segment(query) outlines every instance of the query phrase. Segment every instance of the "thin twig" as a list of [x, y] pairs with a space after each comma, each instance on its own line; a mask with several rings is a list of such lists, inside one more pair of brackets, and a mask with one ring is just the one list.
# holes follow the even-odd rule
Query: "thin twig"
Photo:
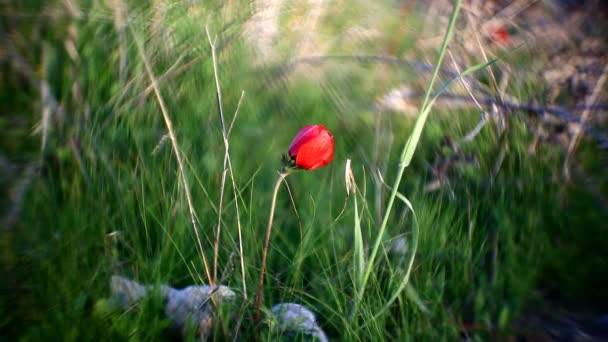
[[[473, 130], [466, 135], [462, 140], [464, 142], [473, 140], [475, 136], [479, 133], [488, 120], [488, 116], [483, 107], [476, 98], [472, 92], [468, 83], [464, 78], [459, 78], [459, 80], [469, 95], [471, 100], [474, 102], [479, 109], [481, 113], [481, 117], [480, 121]], [[460, 75], [461, 72], [451, 51], [448, 51], [454, 67]]]
[[[469, 95], [471, 99], [477, 106], [480, 110], [480, 111], [484, 112], [484, 110], [480, 103], [478, 102], [476, 98], [472, 92], [468, 83], [466, 79], [462, 77], [458, 79], [460, 80], [459, 81], [463, 86]], [[447, 51], [452, 61], [452, 65], [453, 65], [458, 74], [461, 74], [460, 68], [459, 68], [457, 63], [451, 51]]]
[[472, 141], [481, 131], [481, 130], [485, 125], [488, 121], [489, 115], [484, 111], [482, 111], [482, 115], [479, 122], [478, 123], [474, 128], [461, 139], [461, 142], [465, 142]]
[[[581, 116], [580, 121], [580, 125], [575, 127], [575, 131], [573, 136], [568, 147], [566, 158], [564, 162], [563, 171], [566, 178], [568, 181], [570, 178], [569, 163], [576, 150], [580, 141], [584, 126], [588, 120], [591, 112], [589, 109], [585, 109]], [[608, 63], [604, 68], [603, 72], [598, 80], [594, 89], [591, 95], [587, 98], [586, 102], [586, 106], [589, 107], [596, 101], [600, 93], [603, 89], [604, 84], [608, 78]]]
[[192, 226], [194, 231], [203, 265], [208, 281], [211, 286], [215, 286], [204, 251], [197, 226], [197, 221], [187, 179], [185, 173], [182, 157], [169, 115], [166, 106], [162, 97], [155, 77], [153, 73], [152, 68], [145, 54], [143, 47], [130, 26], [129, 26], [135, 42], [144, 64], [146, 71], [151, 82], [165, 122], [171, 142], [178, 164], [180, 179], [185, 192]]
[[[608, 149], [608, 135], [594, 128], [587, 123], [581, 123], [581, 118], [571, 113], [570, 111], [576, 111], [581, 109], [581, 106], [576, 105], [572, 106], [546, 106], [520, 103], [514, 100], [504, 100], [500, 101], [494, 98], [487, 96], [478, 97], [477, 102], [484, 106], [490, 106], [502, 109], [507, 112], [515, 112], [519, 111], [542, 116], [548, 114], [556, 117], [566, 122], [580, 124], [584, 132], [593, 138], [604, 149]], [[471, 102], [469, 95], [462, 95], [445, 92], [440, 95], [441, 98], [457, 101]], [[608, 110], [608, 106], [605, 104], [587, 106], [588, 111], [604, 111]], [[401, 93], [402, 99], [408, 99], [422, 96], [419, 93]], [[585, 109], [583, 105], [582, 109]]]
[[237, 109], [236, 107], [235, 113], [233, 117], [230, 125], [228, 129], [227, 136], [229, 137], [233, 128], [235, 122], [238, 115], [241, 104], [245, 94], [245, 92], [246, 91], [242, 90], [241, 95], [237, 104]]

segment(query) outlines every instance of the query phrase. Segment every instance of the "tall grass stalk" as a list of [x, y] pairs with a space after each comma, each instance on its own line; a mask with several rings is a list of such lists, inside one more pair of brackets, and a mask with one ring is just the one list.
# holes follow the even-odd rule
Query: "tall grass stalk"
[[266, 236], [265, 241], [262, 258], [262, 262], [261, 266], [259, 282], [257, 291], [255, 308], [256, 330], [256, 334], [259, 329], [259, 324], [261, 320], [261, 310], [260, 310], [262, 301], [265, 270], [268, 251], [271, 237], [274, 214], [278, 192], [278, 191], [283, 180], [287, 177], [288, 173], [284, 171], [280, 174], [275, 186], [273, 193], [271, 206], [270, 210]]
[[[406, 167], [410, 164], [412, 158], [415, 151], [430, 110], [434, 101], [429, 101], [432, 93], [434, 84], [436, 80], [446, 52], [448, 44], [453, 34], [455, 24], [459, 14], [461, 5], [461, 0], [457, 0], [452, 11], [451, 18], [442, 43], [432, 76], [427, 88], [413, 131], [410, 136], [403, 149], [399, 161], [399, 167], [392, 189], [384, 216], [371, 252], [359, 287], [360, 291], [359, 295], [355, 303], [355, 316], [360, 302], [362, 299], [371, 273], [375, 268], [375, 259], [382, 243], [388, 222], [398, 190], [401, 181]], [[413, 261], [413, 255], [406, 275], [409, 275]], [[394, 293], [391, 298], [397, 298]]]
[[234, 180], [234, 175], [229, 152], [229, 135], [237, 116], [244, 93], [241, 94], [236, 110], [228, 130], [226, 128], [225, 119], [223, 109], [220, 83], [217, 65], [216, 48], [216, 37], [212, 40], [207, 25], [205, 28], [212, 54], [212, 60], [218, 105], [218, 110], [220, 119], [220, 123], [225, 151], [223, 165], [223, 169], [220, 194], [220, 200], [218, 212], [218, 221], [217, 232], [214, 249], [214, 277], [216, 277], [217, 267], [217, 257], [219, 249], [219, 242], [221, 227], [221, 215], [222, 205], [226, 176], [229, 173], [232, 185], [236, 213], [240, 261], [243, 292], [243, 296], [246, 301], [247, 297], [246, 276], [244, 262], [242, 228], [240, 216], [236, 183]]

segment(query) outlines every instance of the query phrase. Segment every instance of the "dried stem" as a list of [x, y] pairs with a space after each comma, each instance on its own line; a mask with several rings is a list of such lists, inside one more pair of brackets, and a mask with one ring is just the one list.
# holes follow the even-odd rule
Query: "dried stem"
[[229, 128], [227, 131], [226, 127], [222, 103], [221, 90], [217, 65], [216, 48], [216, 39], [212, 40], [207, 25], [205, 28], [207, 36], [211, 49], [214, 74], [220, 121], [225, 151], [223, 167], [222, 181], [220, 199], [220, 204], [218, 214], [218, 223], [215, 248], [214, 251], [214, 274], [217, 267], [217, 254], [219, 247], [219, 240], [221, 224], [221, 212], [223, 196], [225, 184], [226, 172], [230, 175], [235, 203], [236, 214], [239, 245], [239, 251], [243, 291], [244, 299], [247, 299], [247, 293], [242, 236], [242, 227], [240, 219], [237, 190], [236, 184], [229, 154], [229, 136], [237, 116], [244, 94], [242, 91], [236, 110]]
[[[276, 205], [276, 201], [281, 182], [283, 181], [288, 174], [286, 171], [280, 174], [274, 189], [270, 211], [269, 218], [266, 235], [262, 258], [262, 262], [258, 287], [257, 292], [255, 308], [256, 325], [258, 326], [261, 319], [261, 314], [260, 309], [262, 301], [265, 270], [267, 257], [271, 235], [274, 213]], [[258, 328], [256, 327], [256, 332]]]
[[[138, 39], [134, 39], [145, 66], [146, 71], [154, 89], [168, 132], [172, 147], [177, 159], [179, 171], [180, 179], [185, 192], [192, 226], [194, 231], [205, 272], [210, 285], [214, 286], [214, 280], [211, 275], [209, 267], [204, 251], [196, 223], [196, 215], [184, 169], [184, 165], [179, 147], [167, 109], [159, 89], [156, 78], [153, 73], [152, 68], [146, 56], [140, 41]], [[135, 38], [135, 32], [132, 32], [132, 33]]]
[[127, 40], [125, 30], [126, 22], [124, 4], [122, 0], [114, 0], [113, 4], [114, 16], [114, 24], [117, 36], [118, 43], [119, 61], [119, 68], [118, 72], [120, 81], [123, 82], [125, 81], [127, 76], [126, 71], [128, 59], [127, 60], [128, 55]]
[[222, 212], [223, 206], [223, 201], [225, 185], [226, 177], [228, 171], [226, 167], [227, 159], [225, 156], [224, 160], [223, 169], [221, 180], [220, 191], [220, 195], [218, 209], [218, 218], [217, 223], [214, 243], [213, 266], [213, 277], [217, 280], [218, 257], [219, 251], [219, 243], [221, 231]]

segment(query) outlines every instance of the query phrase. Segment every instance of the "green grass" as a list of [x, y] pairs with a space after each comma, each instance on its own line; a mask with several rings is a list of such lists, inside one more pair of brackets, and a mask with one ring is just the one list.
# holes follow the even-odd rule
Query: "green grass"
[[[172, 337], [159, 296], [151, 296], [128, 312], [103, 310], [103, 299], [108, 297], [110, 276], [117, 273], [145, 283], [167, 283], [176, 288], [208, 282], [197, 247], [178, 166], [155, 93], [144, 94], [150, 83], [136, 40], [140, 42], [156, 77], [181, 150], [205, 256], [211, 263], [219, 209], [224, 152], [212, 62], [204, 24], [218, 37], [218, 68], [225, 120], [231, 122], [241, 95], [245, 92], [230, 138], [230, 155], [236, 186], [236, 199], [229, 177], [224, 190], [217, 274], [239, 295], [233, 310], [227, 310], [214, 332], [219, 340], [232, 331], [235, 313], [245, 316], [239, 334], [245, 341], [254, 333], [253, 306], [273, 186], [281, 166], [280, 161], [294, 135], [305, 124], [322, 123], [334, 134], [336, 147], [333, 163], [323, 169], [288, 176], [290, 194], [283, 186], [279, 192], [264, 291], [264, 308], [283, 302], [300, 302], [311, 308], [332, 340], [453, 340], [460, 337], [460, 322], [473, 323], [486, 328], [469, 331], [478, 340], [515, 335], [515, 324], [533, 305], [543, 305], [542, 291], [557, 291], [563, 302], [588, 309], [608, 298], [588, 288], [608, 285], [602, 242], [608, 215], [580, 181], [566, 188], [560, 174], [565, 154], [555, 144], [543, 143], [534, 155], [527, 150], [533, 139], [526, 113], [510, 114], [504, 134], [490, 121], [473, 141], [461, 143], [459, 154], [444, 144], [446, 136], [458, 141], [476, 125], [479, 113], [472, 108], [450, 109], [420, 106], [428, 116], [418, 123], [398, 113], [376, 113], [371, 109], [377, 97], [404, 83], [428, 84], [430, 73], [417, 74], [397, 65], [324, 64], [316, 68], [332, 75], [322, 80], [296, 75], [288, 80], [275, 80], [269, 72], [251, 65], [252, 53], [239, 32], [250, 14], [249, 3], [204, 3], [196, 13], [183, 2], [167, 1], [161, 20], [158, 6], [143, 6], [125, 0], [128, 22], [124, 35], [126, 66], [122, 78], [118, 70], [121, 39], [115, 28], [113, 9], [104, 2], [80, 1], [82, 18], [35, 18], [36, 9], [7, 4], [7, 11], [30, 14], [19, 25], [24, 38], [35, 33], [39, 24], [48, 27], [28, 51], [18, 44], [26, 59], [50, 83], [54, 96], [64, 105], [65, 117], [52, 124], [46, 149], [40, 154], [39, 138], [28, 130], [40, 117], [39, 93], [34, 89], [23, 91], [15, 70], [0, 85], [3, 100], [26, 122], [17, 130], [8, 129], [4, 118], [0, 123], [8, 135], [2, 138], [2, 149], [11, 159], [39, 163], [40, 169], [28, 191], [17, 224], [1, 233], [0, 334], [30, 340], [154, 340]], [[408, 197], [418, 220], [417, 249], [407, 288], [400, 290], [409, 265], [387, 252], [388, 242], [403, 235], [411, 242], [415, 228], [411, 210], [398, 196]], [[424, 192], [424, 186], [433, 180], [427, 165], [458, 155], [473, 156], [477, 163], [458, 163], [448, 171], [449, 182], [440, 191]], [[588, 141], [581, 148], [581, 162], [605, 185], [596, 147]], [[404, 30], [395, 46], [414, 55], [413, 42], [421, 24], [414, 11], [410, 16], [416, 31]], [[68, 24], [74, 25], [79, 58], [75, 70], [63, 45]], [[244, 301], [235, 205], [238, 201], [242, 229], [247, 301]], [[338, 32], [353, 19], [343, 12], [334, 22], [324, 17], [321, 32]], [[519, 80], [507, 91], [524, 100], [534, 96], [531, 84]], [[347, 197], [344, 170], [349, 158], [358, 192]], [[354, 44], [336, 54], [375, 54], [374, 46]], [[164, 78], [177, 59], [181, 65], [198, 58], [185, 72]], [[470, 67], [485, 65], [481, 56], [470, 56]], [[388, 33], [402, 32], [397, 23], [385, 22]], [[71, 87], [77, 78], [83, 100], [75, 97]], [[449, 79], [440, 76], [427, 95]], [[59, 2], [45, 5], [43, 12], [62, 7]], [[386, 186], [375, 177], [377, 167], [381, 169]], [[399, 156], [413, 131], [412, 145]], [[273, 340], [270, 332], [262, 328], [263, 338]], [[509, 63], [509, 55], [491, 67]], [[503, 150], [504, 159], [498, 168], [496, 164]], [[1, 180], [3, 187], [18, 182]]]

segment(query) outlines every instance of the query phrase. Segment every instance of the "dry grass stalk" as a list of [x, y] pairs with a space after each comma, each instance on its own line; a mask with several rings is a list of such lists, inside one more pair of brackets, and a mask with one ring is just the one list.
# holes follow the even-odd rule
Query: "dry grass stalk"
[[208, 282], [211, 286], [215, 285], [214, 279], [211, 274], [207, 260], [204, 251], [197, 226], [197, 221], [187, 179], [185, 173], [185, 169], [180, 150], [167, 109], [159, 89], [156, 78], [153, 73], [150, 63], [141, 44], [138, 39], [135, 39], [137, 47], [145, 66], [146, 72], [154, 89], [155, 94], [160, 107], [169, 136], [174, 153], [175, 153], [178, 164], [180, 179], [185, 192], [191, 221], [197, 242], [199, 251]]
[[241, 265], [241, 269], [243, 292], [244, 299], [247, 299], [247, 293], [242, 236], [242, 224], [241, 226], [237, 189], [229, 153], [229, 135], [237, 116], [244, 93], [242, 91], [236, 110], [229, 128], [227, 131], [226, 127], [222, 103], [221, 90], [217, 65], [216, 46], [216, 39], [212, 40], [207, 26], [205, 28], [212, 54], [212, 58], [218, 105], [221, 128], [225, 151], [221, 186], [220, 193], [220, 200], [218, 212], [218, 223], [214, 248], [214, 277], [217, 270], [217, 259], [219, 247], [219, 242], [221, 227], [221, 218], [223, 195], [225, 186], [226, 174], [229, 173], [232, 185], [236, 211], [240, 261]]

